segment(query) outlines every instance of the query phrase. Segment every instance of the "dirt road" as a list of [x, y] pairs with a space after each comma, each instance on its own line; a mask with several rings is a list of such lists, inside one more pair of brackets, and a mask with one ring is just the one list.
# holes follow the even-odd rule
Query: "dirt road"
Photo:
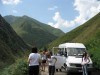
[[[66, 73], [64, 69], [62, 69], [62, 72], [58, 71], [59, 72], [55, 72], [55, 75], [66, 75]], [[45, 72], [41, 71], [41, 75], [49, 75], [48, 72], [48, 70], [46, 66], [46, 71]], [[92, 74], [90, 75], [100, 75], [100, 72], [92, 72]], [[72, 73], [69, 75], [82, 75], [82, 73]]]

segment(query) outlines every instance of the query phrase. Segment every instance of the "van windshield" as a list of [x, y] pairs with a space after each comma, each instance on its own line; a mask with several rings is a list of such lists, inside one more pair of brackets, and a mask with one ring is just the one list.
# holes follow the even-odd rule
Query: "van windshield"
[[76, 56], [77, 55], [82, 56], [82, 55], [85, 50], [85, 48], [68, 48], [67, 51], [68, 52], [68, 56]]

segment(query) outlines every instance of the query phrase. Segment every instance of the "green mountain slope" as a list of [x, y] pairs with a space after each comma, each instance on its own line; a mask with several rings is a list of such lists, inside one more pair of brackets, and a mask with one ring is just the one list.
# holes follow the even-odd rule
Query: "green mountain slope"
[[99, 51], [100, 47], [99, 44], [100, 46], [100, 13], [98, 13], [98, 14], [82, 25], [71, 31], [65, 34], [65, 35], [54, 41], [50, 44], [49, 45], [50, 48], [54, 47], [52, 46], [57, 46], [62, 43], [69, 42], [80, 42], [85, 44], [87, 48], [87, 49], [90, 53], [91, 54], [94, 56], [92, 57], [94, 64], [95, 62], [95, 67], [99, 68], [100, 70], [100, 59], [99, 61], [100, 55], [100, 49]]
[[[18, 35], [21, 36], [22, 39], [28, 44], [32, 46], [33, 45], [35, 45], [39, 47], [42, 47], [46, 45], [57, 38], [65, 34], [63, 33], [65, 32], [63, 32], [59, 29], [54, 28], [50, 26], [40, 22], [27, 16], [20, 17], [16, 17], [9, 15], [11, 16], [6, 16], [4, 17], [7, 22], [9, 22]], [[13, 18], [13, 22], [12, 20]]]
[[19, 54], [21, 52], [23, 51], [21, 50], [25, 50], [29, 48], [25, 43], [15, 32], [11, 27], [10, 24], [9, 24], [5, 21], [1, 15], [0, 16], [0, 69], [6, 65], [10, 65], [9, 64], [15, 61], [15, 56]]

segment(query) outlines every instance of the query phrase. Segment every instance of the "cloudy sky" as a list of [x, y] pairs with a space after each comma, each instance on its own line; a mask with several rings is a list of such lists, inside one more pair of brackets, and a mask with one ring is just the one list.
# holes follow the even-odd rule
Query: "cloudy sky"
[[100, 0], [0, 0], [0, 14], [3, 16], [10, 15], [21, 16], [26, 15], [35, 19], [39, 21], [50, 25], [56, 28], [60, 28], [62, 31], [67, 32], [78, 26], [82, 24], [98, 13], [100, 12]]

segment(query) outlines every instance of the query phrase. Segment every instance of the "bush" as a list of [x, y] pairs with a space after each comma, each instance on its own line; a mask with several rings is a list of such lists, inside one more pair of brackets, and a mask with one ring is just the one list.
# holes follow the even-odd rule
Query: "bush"
[[98, 48], [95, 48], [91, 49], [91, 51], [89, 51], [91, 55], [94, 55], [90, 58], [92, 58], [94, 68], [100, 70], [100, 52]]
[[12, 65], [7, 68], [6, 67], [2, 74], [3, 75], [28, 75], [28, 65], [26, 61], [24, 60], [18, 60], [17, 63], [16, 63]]
[[15, 72], [14, 75], [27, 75], [28, 73], [28, 66], [26, 61], [21, 60], [21, 62], [20, 60], [16, 66]]

